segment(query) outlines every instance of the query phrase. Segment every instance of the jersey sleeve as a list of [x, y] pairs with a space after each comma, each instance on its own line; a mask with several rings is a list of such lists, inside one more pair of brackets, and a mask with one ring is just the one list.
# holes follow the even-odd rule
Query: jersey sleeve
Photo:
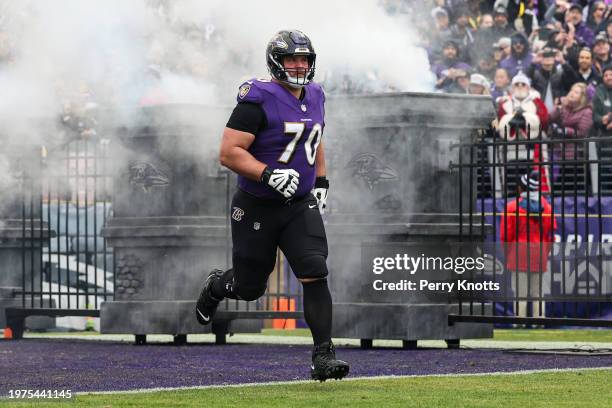
[[238, 103], [234, 109], [226, 125], [226, 127], [240, 131], [246, 132], [255, 135], [261, 131], [267, 124], [265, 113], [260, 105], [252, 103], [242, 102], [244, 103]]
[[250, 80], [243, 83], [239, 88], [237, 96], [237, 103], [247, 103], [258, 104], [262, 103], [263, 99], [262, 91], [255, 85], [256, 80]]

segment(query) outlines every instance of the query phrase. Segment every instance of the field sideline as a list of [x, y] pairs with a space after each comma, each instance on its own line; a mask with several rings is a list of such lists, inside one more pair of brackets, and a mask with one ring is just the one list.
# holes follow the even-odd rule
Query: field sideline
[[307, 361], [310, 355], [311, 341], [309, 329], [287, 331], [266, 329], [260, 334], [239, 334], [228, 338], [228, 345], [214, 347], [212, 335], [194, 335], [186, 346], [172, 346], [170, 336], [153, 335], [149, 346], [133, 347], [133, 335], [103, 335], [93, 332], [26, 333], [25, 340], [0, 342], [0, 376], [3, 380], [0, 395], [7, 396], [10, 389], [70, 389], [75, 397], [69, 400], [12, 400], [0, 398], [0, 406], [19, 407], [75, 406], [82, 407], [284, 407], [427, 407], [506, 407], [609, 407], [612, 400], [612, 356], [511, 353], [516, 349], [546, 349], [553, 348], [612, 351], [612, 330], [496, 329], [493, 339], [465, 340], [460, 350], [447, 350], [443, 341], [422, 341], [418, 350], [402, 350], [399, 341], [377, 340], [379, 346], [369, 350], [360, 350], [356, 339], [339, 339], [341, 355], [352, 363], [352, 372], [346, 380], [320, 383], [309, 380]]
[[314, 382], [282, 383], [271, 385], [249, 385], [149, 392], [136, 392], [78, 395], [72, 401], [53, 401], [7, 402], [10, 407], [54, 407], [63, 405], [85, 407], [196, 407], [206, 406], [223, 407], [310, 407], [314, 406], [327, 407], [401, 407], [411, 406], [426, 407], [457, 406], [486, 407], [508, 406], [513, 407], [608, 407], [612, 397], [612, 387], [608, 386], [612, 374], [612, 368], [601, 369], [551, 370], [510, 373], [496, 373], [469, 375], [449, 375], [390, 377], [319, 383]]

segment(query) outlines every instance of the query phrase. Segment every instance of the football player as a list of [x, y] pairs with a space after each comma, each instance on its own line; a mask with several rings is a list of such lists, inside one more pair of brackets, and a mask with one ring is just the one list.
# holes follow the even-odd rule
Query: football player
[[324, 124], [324, 94], [320, 86], [314, 82], [316, 54], [309, 38], [299, 30], [279, 31], [267, 44], [266, 57], [271, 79], [252, 79], [239, 86], [237, 102], [224, 131], [220, 152], [220, 163], [238, 174], [238, 189], [232, 200], [231, 217], [233, 248], [233, 268], [226, 271], [214, 270], [207, 276], [196, 306], [196, 316], [201, 325], [210, 323], [220, 301], [225, 298], [253, 301], [262, 296], [266, 290], [268, 278], [275, 265], [277, 248], [282, 250], [296, 276], [303, 285], [303, 306], [305, 319], [311, 330], [314, 342], [311, 371], [312, 378], [323, 381], [329, 378], [341, 379], [348, 374], [349, 366], [346, 362], [336, 359], [334, 346], [331, 340], [332, 302], [326, 278], [328, 273], [326, 262], [328, 251], [325, 231], [321, 215], [325, 209], [328, 188], [322, 139]]

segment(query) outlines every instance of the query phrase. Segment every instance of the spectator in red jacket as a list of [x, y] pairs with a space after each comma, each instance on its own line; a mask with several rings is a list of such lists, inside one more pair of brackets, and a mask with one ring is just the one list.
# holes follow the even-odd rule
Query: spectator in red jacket
[[[548, 112], [537, 91], [530, 89], [530, 79], [521, 72], [512, 79], [511, 94], [498, 99], [498, 120], [497, 129], [501, 138], [509, 141], [536, 140], [540, 138], [540, 131], [545, 132], [548, 126]], [[522, 161], [536, 169], [540, 170], [542, 174], [542, 191], [546, 193], [550, 191], [548, 183], [548, 166], [538, 166], [538, 163], [547, 161], [548, 155], [546, 145], [528, 143], [520, 144], [510, 145], [505, 151], [506, 157], [501, 159], [507, 162]], [[547, 136], [543, 132], [542, 137]]]
[[[500, 229], [500, 241], [504, 243], [506, 270], [511, 273], [511, 283], [515, 298], [526, 298], [536, 300], [543, 295], [540, 283], [544, 281], [540, 275], [548, 270], [548, 258], [551, 252], [554, 239], [554, 231], [557, 226], [556, 220], [553, 216], [551, 206], [544, 196], [540, 192], [541, 184], [538, 171], [532, 171], [520, 178], [518, 197], [507, 204], [504, 212], [501, 216]], [[527, 301], [517, 301], [516, 316], [527, 316]], [[533, 316], [541, 316], [539, 302], [533, 302]]]

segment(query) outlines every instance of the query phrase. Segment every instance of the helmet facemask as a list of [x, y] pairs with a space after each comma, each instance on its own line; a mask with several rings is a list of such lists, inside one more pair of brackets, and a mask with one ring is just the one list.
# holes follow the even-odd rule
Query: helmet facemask
[[[268, 69], [272, 77], [279, 82], [295, 88], [301, 88], [309, 83], [314, 78], [315, 70], [316, 54], [309, 38], [303, 32], [296, 30], [285, 30], [277, 33], [270, 41], [267, 46], [266, 55]], [[303, 70], [298, 76], [297, 73], [300, 68], [285, 68], [283, 59], [289, 56], [306, 56], [308, 63], [308, 68]]]
[[[273, 66], [269, 70], [271, 75], [277, 80], [294, 88], [301, 88], [309, 83], [313, 79], [315, 72], [315, 62], [316, 58], [314, 54], [301, 54], [297, 53], [293, 54], [287, 54], [273, 53], [268, 55], [269, 60], [272, 62]], [[307, 69], [299, 68], [285, 68], [283, 62], [283, 58], [290, 55], [306, 55], [308, 59], [308, 63], [309, 67]], [[300, 76], [296, 75], [298, 69], [303, 71], [303, 75]]]

